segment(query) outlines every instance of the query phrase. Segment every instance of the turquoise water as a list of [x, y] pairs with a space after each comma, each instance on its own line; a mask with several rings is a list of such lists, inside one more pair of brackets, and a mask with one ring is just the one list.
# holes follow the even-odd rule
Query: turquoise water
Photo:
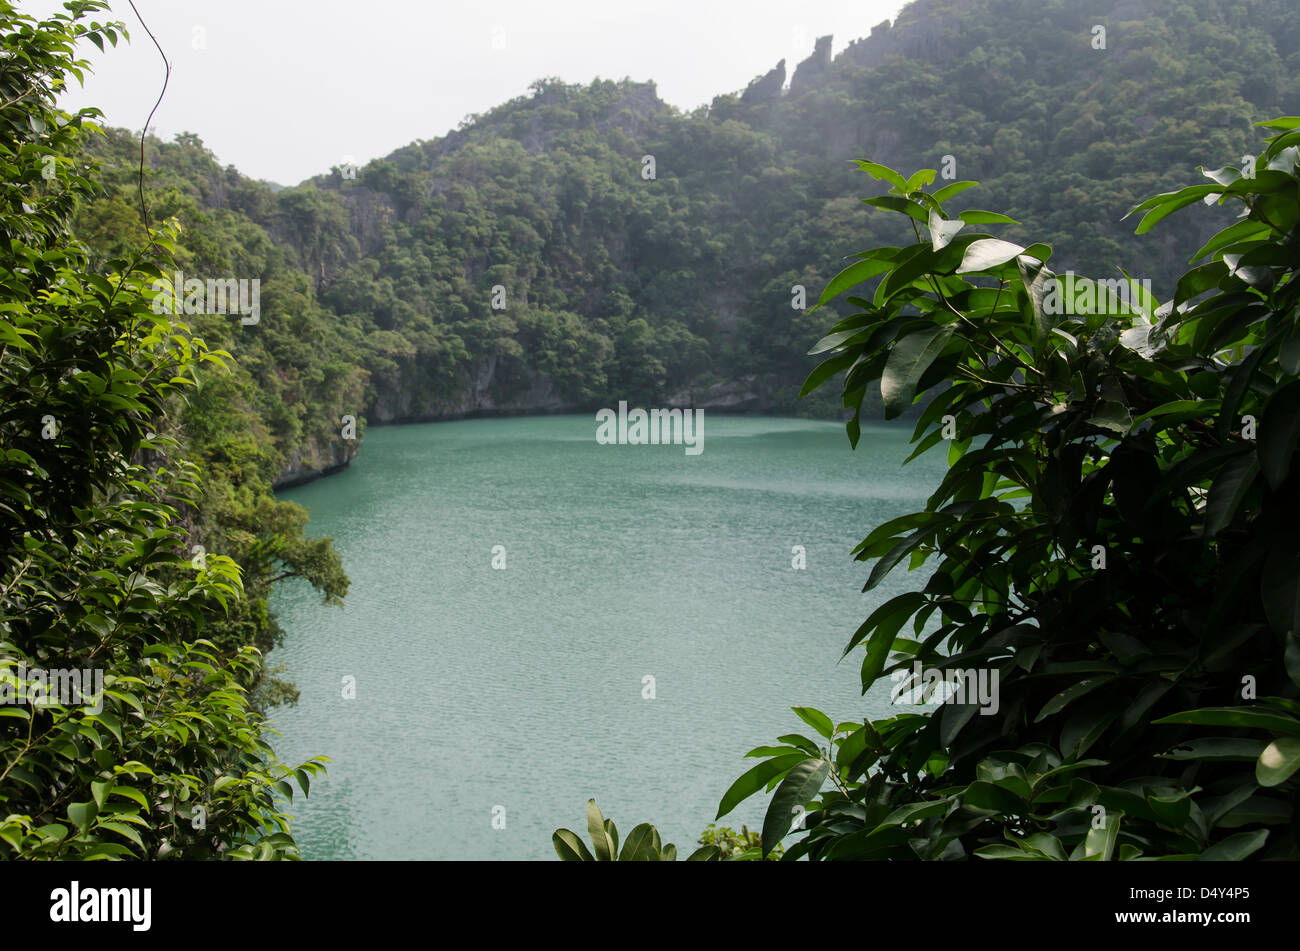
[[[921, 507], [944, 470], [941, 451], [901, 468], [911, 426], [866, 425], [856, 453], [835, 422], [706, 415], [704, 452], [688, 457], [681, 446], [597, 445], [594, 416], [492, 419], [371, 429], [359, 458], [343, 473], [282, 493], [310, 509], [309, 534], [333, 537], [352, 583], [344, 609], [324, 605], [305, 582], [291, 582], [273, 600], [287, 637], [270, 658], [302, 692], [298, 706], [273, 711], [277, 751], [286, 762], [328, 754], [330, 770], [288, 809], [307, 859], [552, 859], [551, 834], [559, 826], [585, 833], [585, 802], [592, 796], [623, 833], [645, 820], [688, 854], [731, 782], [754, 763], [742, 754], [787, 732], [810, 732], [788, 708], [818, 706], [838, 721], [890, 714], [888, 683], [861, 697], [858, 652], [838, 663], [843, 644], [876, 604], [923, 581], [900, 570], [881, 589], [861, 594], [868, 567], [851, 559], [850, 550], [879, 522]], [[759, 825], [767, 797], [759, 795], [720, 823]], [[806, 569], [792, 568], [793, 545], [806, 550]], [[493, 569], [494, 546], [504, 547], [505, 569]], [[355, 678], [355, 697], [344, 698], [346, 678]]]

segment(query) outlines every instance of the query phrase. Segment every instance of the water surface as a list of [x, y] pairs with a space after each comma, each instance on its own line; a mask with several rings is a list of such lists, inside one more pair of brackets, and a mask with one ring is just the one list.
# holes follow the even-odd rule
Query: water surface
[[[305, 582], [292, 582], [274, 596], [286, 642], [269, 657], [302, 692], [298, 706], [274, 711], [277, 751], [286, 762], [328, 754], [330, 770], [288, 809], [307, 859], [550, 859], [552, 830], [563, 825], [585, 834], [585, 803], [592, 796], [625, 835], [639, 821], [652, 821], [683, 856], [691, 851], [730, 783], [754, 762], [742, 754], [787, 732], [811, 732], [788, 708], [817, 705], [838, 721], [890, 714], [887, 684], [860, 696], [860, 650], [838, 663], [846, 640], [876, 604], [923, 581], [901, 570], [880, 589], [861, 594], [868, 567], [851, 559], [851, 549], [878, 523], [921, 507], [944, 469], [940, 450], [902, 469], [911, 425], [866, 425], [855, 453], [838, 423], [706, 415], [704, 453], [688, 457], [681, 446], [600, 446], [593, 416], [494, 419], [375, 428], [349, 470], [281, 494], [310, 508], [309, 534], [332, 536], [352, 583], [344, 609], [324, 605]], [[760, 826], [766, 797], [755, 797], [721, 824]], [[805, 550], [806, 569], [792, 568], [794, 545]], [[495, 545], [504, 548], [505, 570], [492, 568]], [[345, 678], [355, 678], [355, 699], [344, 699]]]

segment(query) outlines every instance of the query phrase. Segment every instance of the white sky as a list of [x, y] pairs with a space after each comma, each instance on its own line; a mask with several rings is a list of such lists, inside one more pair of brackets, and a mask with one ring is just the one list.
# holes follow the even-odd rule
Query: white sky
[[[167, 141], [182, 130], [198, 134], [223, 164], [233, 164], [249, 176], [291, 185], [351, 158], [362, 165], [416, 139], [433, 139], [456, 127], [464, 117], [523, 94], [534, 79], [550, 76], [587, 84], [594, 78], [656, 80], [661, 99], [686, 110], [711, 101], [716, 94], [738, 90], [785, 57], [788, 77], [821, 35], [834, 34], [834, 54], [906, 5], [902, 0], [355, 0], [136, 0], [136, 5], [172, 63], [171, 81], [151, 127]], [[139, 131], [159, 93], [163, 76], [162, 60], [126, 0], [112, 0], [113, 18], [126, 21], [132, 42], [102, 54], [88, 43], [84, 50], [94, 69], [84, 88], [67, 95], [64, 108], [98, 105], [109, 124]], [[21, 12], [41, 16], [61, 8], [61, 0], [16, 0]]]

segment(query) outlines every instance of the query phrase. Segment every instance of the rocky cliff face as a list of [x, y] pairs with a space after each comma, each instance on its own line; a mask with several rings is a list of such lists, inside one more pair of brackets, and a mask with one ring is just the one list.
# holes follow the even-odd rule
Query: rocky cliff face
[[666, 408], [700, 409], [730, 413], [759, 412], [771, 407], [770, 390], [773, 384], [771, 379], [751, 375], [732, 381], [720, 382], [708, 385], [687, 387], [672, 395], [666, 401]]
[[273, 489], [281, 489], [308, 482], [346, 467], [358, 453], [360, 440], [345, 440], [339, 439], [323, 443], [313, 442], [299, 448], [292, 453], [280, 475], [273, 483]]
[[[415, 388], [390, 389], [380, 395], [366, 417], [366, 424], [377, 425], [414, 422], [436, 422], [477, 417], [550, 414], [583, 412], [591, 408], [561, 399], [545, 374], [532, 373], [528, 386], [509, 400], [498, 400], [490, 393], [494, 367], [484, 364], [473, 379], [466, 379], [459, 398], [429, 405], [415, 403]], [[702, 409], [722, 413], [759, 413], [771, 410], [782, 381], [772, 376], [750, 375], [736, 380], [687, 386], [667, 396], [660, 405], [664, 408]], [[325, 445], [315, 443], [292, 455], [273, 487], [279, 490], [302, 484], [345, 468], [359, 452], [361, 441], [360, 437], [354, 441], [330, 440]]]
[[544, 374], [528, 371], [528, 380], [507, 399], [499, 399], [494, 394], [492, 386], [496, 369], [496, 359], [477, 361], [472, 373], [462, 374], [461, 384], [454, 397], [422, 402], [417, 399], [417, 389], [413, 387], [389, 388], [379, 393], [367, 416], [367, 422], [377, 424], [442, 421], [478, 416], [542, 414], [565, 412], [577, 409], [577, 405], [565, 400], [556, 393], [551, 381]]
[[741, 102], [747, 105], [756, 105], [773, 102], [780, 98], [784, 87], [786, 76], [785, 60], [781, 59], [773, 69], [763, 76], [752, 81], [741, 96]]
[[813, 87], [829, 70], [832, 60], [832, 35], [817, 38], [813, 54], [797, 66], [790, 84], [790, 95], [797, 95]]

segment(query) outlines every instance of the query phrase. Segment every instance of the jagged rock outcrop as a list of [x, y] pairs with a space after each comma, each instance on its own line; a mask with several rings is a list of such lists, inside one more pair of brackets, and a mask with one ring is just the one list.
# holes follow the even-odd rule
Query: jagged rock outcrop
[[752, 81], [741, 96], [741, 102], [746, 105], [756, 105], [773, 102], [780, 98], [784, 88], [786, 77], [785, 59], [781, 59], [776, 67], [763, 76]]
[[977, 0], [918, 0], [903, 9], [892, 25], [887, 20], [874, 27], [869, 37], [851, 42], [838, 58], [862, 67], [872, 68], [882, 65], [889, 56], [897, 56], [929, 63], [942, 62], [950, 56], [955, 48], [952, 41], [961, 24], [960, 14], [973, 7]]
[[612, 129], [616, 129], [633, 138], [641, 134], [645, 125], [656, 115], [667, 107], [663, 100], [658, 97], [656, 84], [653, 80], [645, 82], [633, 84], [627, 92], [608, 112], [605, 117], [596, 121], [596, 128], [602, 133]]
[[828, 35], [817, 38], [813, 53], [796, 67], [790, 85], [790, 95], [796, 95], [814, 86], [830, 68], [832, 60], [832, 35]]

